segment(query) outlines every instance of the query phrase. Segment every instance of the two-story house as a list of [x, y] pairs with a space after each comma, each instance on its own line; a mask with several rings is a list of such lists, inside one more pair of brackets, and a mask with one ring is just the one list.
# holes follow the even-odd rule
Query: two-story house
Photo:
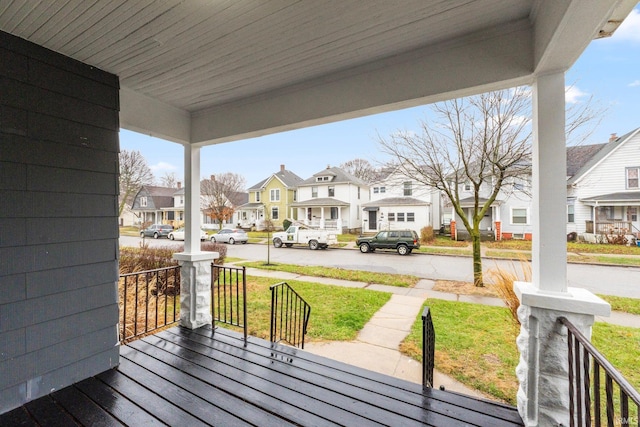
[[639, 214], [640, 208], [640, 127], [620, 137], [613, 134], [608, 143], [583, 146], [569, 147], [567, 154], [567, 231], [587, 238], [614, 234], [639, 236], [640, 230]]
[[431, 226], [437, 229], [440, 225], [441, 207], [441, 199], [439, 191], [418, 182], [402, 173], [399, 169], [391, 168], [382, 171], [378, 179], [370, 185], [370, 201], [362, 204], [363, 211], [362, 228], [363, 232], [374, 232], [380, 230], [411, 229], [420, 234], [422, 227]]
[[327, 166], [327, 168], [315, 174], [298, 185], [298, 201], [292, 204], [292, 207], [298, 210], [298, 218], [308, 225], [321, 228], [334, 229], [341, 233], [346, 231], [355, 232], [360, 232], [362, 228], [362, 204], [369, 202], [369, 185], [363, 181], [351, 175], [340, 168]]
[[294, 173], [286, 169], [283, 163], [279, 171], [249, 188], [248, 193], [248, 202], [240, 206], [237, 211], [238, 215], [237, 220], [241, 227], [246, 228], [255, 227], [259, 230], [264, 228], [264, 220], [269, 219], [276, 228], [282, 228], [283, 219], [297, 220], [297, 210], [292, 206], [297, 200], [297, 187], [304, 180]]
[[178, 182], [178, 188], [163, 187], [155, 186], [143, 186], [135, 196], [131, 210], [139, 217], [142, 224], [163, 223], [177, 226], [181, 225], [184, 220], [184, 190]]

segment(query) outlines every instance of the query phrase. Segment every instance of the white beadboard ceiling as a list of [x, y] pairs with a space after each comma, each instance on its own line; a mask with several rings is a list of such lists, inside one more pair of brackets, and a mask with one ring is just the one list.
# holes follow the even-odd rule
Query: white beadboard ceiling
[[[526, 82], [534, 73], [552, 69], [567, 69], [607, 20], [627, 14], [636, 2], [629, 0], [225, 0], [1, 0], [0, 5], [0, 29], [119, 76], [122, 92], [123, 125], [178, 141], [207, 144], [438, 100], [447, 94]], [[148, 117], [133, 109], [149, 111]]]

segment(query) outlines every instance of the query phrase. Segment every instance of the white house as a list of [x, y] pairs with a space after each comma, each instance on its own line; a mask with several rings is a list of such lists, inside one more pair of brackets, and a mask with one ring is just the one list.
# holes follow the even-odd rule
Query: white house
[[371, 184], [370, 193], [370, 201], [362, 204], [363, 211], [362, 228], [363, 232], [374, 232], [379, 230], [410, 229], [415, 230], [419, 235], [422, 227], [433, 226], [436, 230], [440, 225], [441, 199], [438, 191], [428, 187], [406, 176], [396, 169], [389, 169], [383, 173], [377, 181]]
[[298, 209], [297, 218], [308, 225], [323, 228], [337, 229], [339, 233], [345, 230], [359, 232], [362, 226], [362, 204], [369, 202], [369, 185], [339, 168], [327, 166], [327, 168], [315, 174], [298, 185], [298, 201], [290, 205]]
[[578, 235], [590, 234], [603, 235], [607, 234], [632, 235], [638, 237], [640, 230], [638, 215], [640, 208], [640, 127], [620, 137], [613, 135], [608, 143], [594, 145], [570, 147], [567, 152], [568, 163], [567, 172], [567, 232], [574, 232]]

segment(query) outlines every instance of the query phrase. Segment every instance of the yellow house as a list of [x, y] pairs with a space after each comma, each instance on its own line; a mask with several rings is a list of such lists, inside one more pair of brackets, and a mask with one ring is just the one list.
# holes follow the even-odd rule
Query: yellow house
[[285, 165], [280, 165], [280, 170], [267, 178], [254, 185], [247, 190], [249, 194], [249, 201], [238, 208], [240, 219], [240, 226], [243, 228], [249, 228], [254, 227], [259, 230], [264, 228], [264, 221], [270, 218], [275, 228], [282, 228], [284, 219], [297, 220], [297, 209], [291, 207], [291, 204], [297, 201], [297, 186], [304, 180], [294, 173], [285, 169]]

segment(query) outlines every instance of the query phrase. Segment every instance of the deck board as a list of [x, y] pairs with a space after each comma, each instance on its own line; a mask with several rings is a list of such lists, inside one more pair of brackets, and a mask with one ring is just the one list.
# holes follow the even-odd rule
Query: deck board
[[423, 389], [420, 385], [311, 354], [295, 348], [274, 344], [251, 336], [246, 347], [240, 334], [224, 329], [213, 330], [209, 327], [192, 330], [176, 327], [121, 347], [120, 366], [34, 401], [6, 414], [0, 415], [0, 425], [107, 425], [149, 425], [286, 426], [290, 425], [317, 426], [455, 426], [459, 425], [496, 426], [522, 425], [522, 421], [514, 407], [441, 390]]

